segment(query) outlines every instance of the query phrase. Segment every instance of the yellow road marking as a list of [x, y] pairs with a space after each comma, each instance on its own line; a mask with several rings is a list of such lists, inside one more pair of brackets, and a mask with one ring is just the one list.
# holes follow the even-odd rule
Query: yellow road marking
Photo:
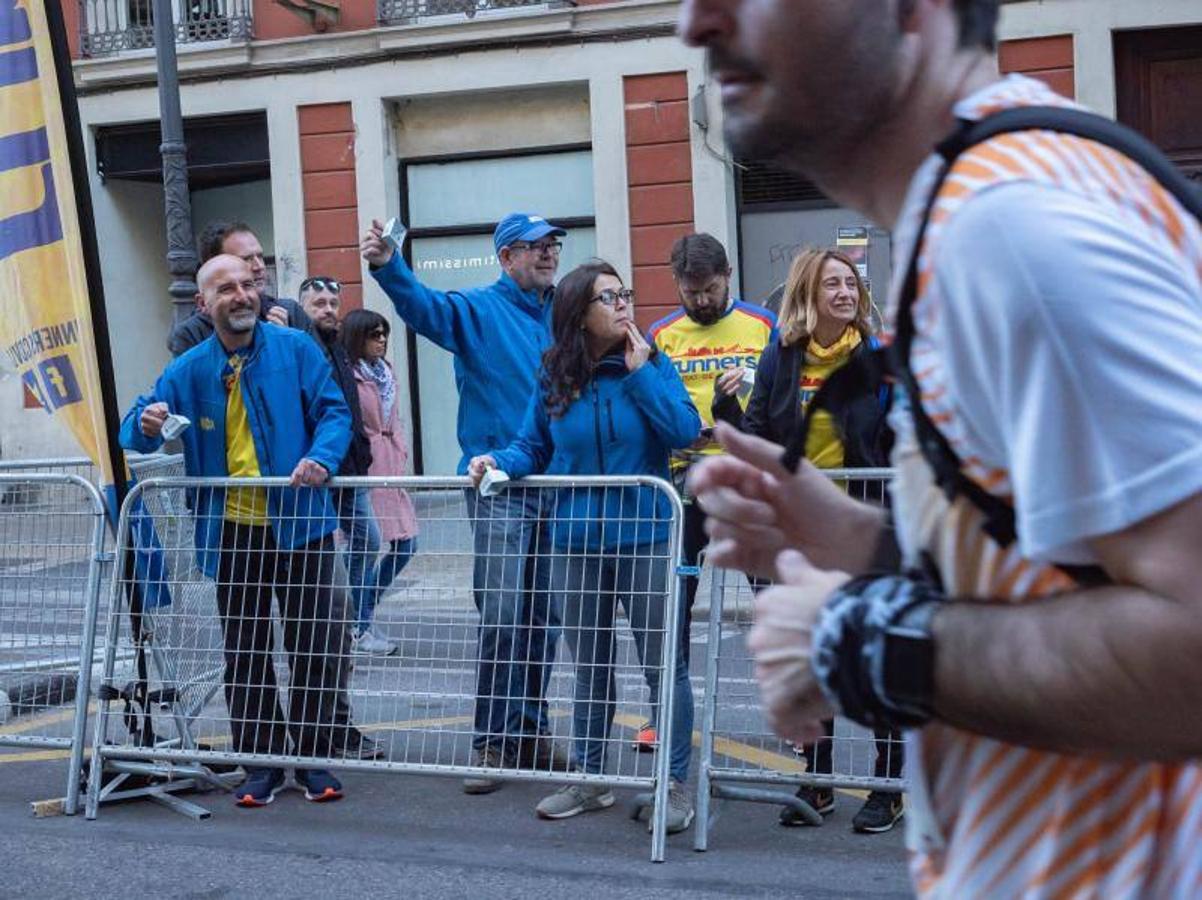
[[[50, 725], [73, 719], [75, 712], [74, 707], [53, 712], [46, 712], [0, 727], [0, 735], [12, 735], [24, 733], [46, 725]], [[89, 707], [89, 714], [95, 712], [97, 705], [93, 702]]]

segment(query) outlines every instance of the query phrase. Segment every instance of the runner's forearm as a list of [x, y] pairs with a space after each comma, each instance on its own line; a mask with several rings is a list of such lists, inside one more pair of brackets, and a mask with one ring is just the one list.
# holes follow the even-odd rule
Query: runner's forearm
[[1062, 752], [1113, 757], [1173, 760], [1202, 755], [1202, 716], [1197, 715], [1202, 696], [1202, 618], [1196, 604], [1159, 597], [1137, 588], [1121, 586], [1095, 589], [1022, 605], [951, 602], [934, 619], [936, 682], [936, 709], [940, 718], [956, 726], [1010, 742]]

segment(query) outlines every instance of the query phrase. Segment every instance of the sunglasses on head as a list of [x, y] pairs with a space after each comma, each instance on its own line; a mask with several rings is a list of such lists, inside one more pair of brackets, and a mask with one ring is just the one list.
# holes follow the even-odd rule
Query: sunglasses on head
[[333, 293], [340, 293], [341, 289], [341, 283], [333, 278], [321, 276], [306, 278], [300, 285], [299, 291], [303, 292], [311, 288], [319, 290], [327, 290]]

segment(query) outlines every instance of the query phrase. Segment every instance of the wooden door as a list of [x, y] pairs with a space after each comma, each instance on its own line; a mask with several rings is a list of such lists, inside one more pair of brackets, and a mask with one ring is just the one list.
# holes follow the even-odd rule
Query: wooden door
[[1114, 37], [1118, 120], [1137, 129], [1157, 144], [1194, 179], [1202, 182], [1202, 26], [1115, 32]]

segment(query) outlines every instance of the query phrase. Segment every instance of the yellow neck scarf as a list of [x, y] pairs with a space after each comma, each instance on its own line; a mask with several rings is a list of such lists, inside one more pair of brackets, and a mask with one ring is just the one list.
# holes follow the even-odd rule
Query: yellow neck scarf
[[855, 325], [849, 324], [839, 339], [828, 347], [823, 347], [811, 336], [806, 349], [806, 363], [810, 365], [820, 365], [825, 366], [835, 364], [841, 365], [862, 342], [862, 337]]

